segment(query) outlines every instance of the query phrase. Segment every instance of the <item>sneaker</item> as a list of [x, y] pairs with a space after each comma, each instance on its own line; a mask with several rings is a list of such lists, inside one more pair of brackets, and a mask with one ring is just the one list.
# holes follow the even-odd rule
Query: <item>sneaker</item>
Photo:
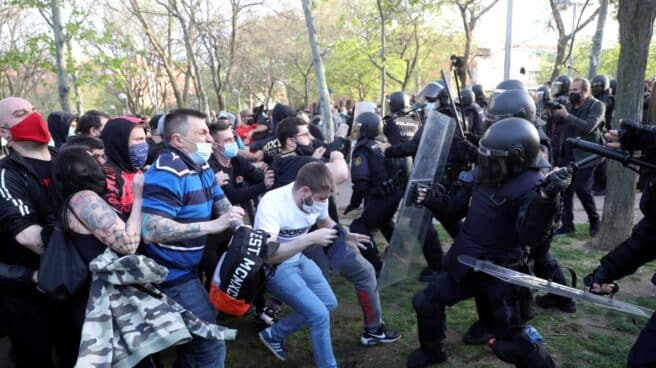
[[535, 297], [535, 303], [539, 306], [544, 309], [556, 308], [566, 313], [576, 313], [576, 303], [571, 299], [552, 294], [547, 294], [545, 295]]
[[567, 235], [574, 233], [576, 231], [574, 227], [572, 226], [562, 226], [560, 227], [554, 231], [554, 236]]
[[590, 222], [589, 229], [589, 235], [594, 238], [597, 234], [598, 233], [600, 224], [599, 221], [592, 221], [594, 222]]
[[438, 348], [440, 349], [433, 350], [430, 354], [425, 352], [421, 349], [416, 349], [409, 354], [407, 358], [406, 365], [407, 368], [422, 368], [427, 367], [431, 365], [446, 362], [447, 358], [446, 352], [445, 352], [443, 347]]
[[391, 343], [396, 341], [400, 339], [401, 335], [398, 331], [386, 330], [384, 324], [380, 324], [382, 325], [376, 331], [372, 332], [365, 332], [361, 337], [361, 343], [366, 346], [370, 346], [379, 344], [383, 343]]
[[488, 327], [479, 320], [478, 320], [470, 326], [468, 330], [462, 338], [463, 343], [467, 345], [484, 345], [488, 343], [494, 336], [490, 331]]
[[284, 343], [282, 342], [275, 341], [271, 335], [269, 328], [259, 331], [259, 337], [262, 342], [279, 360], [284, 361], [286, 360], [286, 351], [284, 347]]
[[425, 267], [421, 272], [418, 277], [419, 282], [430, 282], [434, 279], [433, 278], [436, 273], [434, 270], [429, 267]]

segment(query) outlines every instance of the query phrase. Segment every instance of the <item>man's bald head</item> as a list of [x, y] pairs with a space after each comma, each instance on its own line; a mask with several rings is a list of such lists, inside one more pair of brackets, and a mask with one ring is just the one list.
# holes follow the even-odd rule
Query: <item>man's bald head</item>
[[20, 122], [31, 113], [35, 110], [33, 106], [29, 101], [19, 97], [7, 97], [7, 98], [0, 100], [0, 128], [10, 128]]

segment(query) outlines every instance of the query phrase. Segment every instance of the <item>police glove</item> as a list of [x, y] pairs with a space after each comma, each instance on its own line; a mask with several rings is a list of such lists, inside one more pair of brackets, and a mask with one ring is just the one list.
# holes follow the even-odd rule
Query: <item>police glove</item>
[[615, 294], [619, 289], [619, 285], [613, 281], [614, 279], [609, 269], [602, 264], [601, 265], [591, 272], [591, 273], [584, 277], [584, 285], [593, 293], [602, 295], [611, 294]]
[[565, 190], [571, 185], [573, 173], [571, 168], [567, 167], [563, 167], [556, 170], [552, 172], [543, 179], [540, 185], [540, 190], [545, 196], [549, 198], [553, 198], [559, 193]]
[[631, 151], [636, 150], [642, 150], [653, 149], [656, 144], [656, 127], [649, 125], [643, 125], [635, 121], [623, 119], [620, 123], [620, 129], [618, 133], [619, 141], [623, 148]]

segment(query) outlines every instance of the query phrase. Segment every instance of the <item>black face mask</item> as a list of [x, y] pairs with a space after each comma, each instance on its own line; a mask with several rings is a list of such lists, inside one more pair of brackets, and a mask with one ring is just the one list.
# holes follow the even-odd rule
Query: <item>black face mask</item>
[[579, 93], [571, 92], [569, 94], [569, 99], [572, 104], [576, 105], [580, 103], [581, 101], [581, 96]]

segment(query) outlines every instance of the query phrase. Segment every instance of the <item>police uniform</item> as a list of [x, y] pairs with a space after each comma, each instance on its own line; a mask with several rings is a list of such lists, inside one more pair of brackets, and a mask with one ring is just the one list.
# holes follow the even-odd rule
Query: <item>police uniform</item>
[[[363, 137], [356, 143], [353, 153], [353, 159], [351, 169], [351, 176], [353, 184], [353, 191], [350, 208], [358, 208], [364, 199], [364, 209], [361, 215], [353, 221], [350, 227], [350, 231], [371, 236], [371, 231], [379, 228], [389, 244], [394, 228], [393, 217], [403, 196], [408, 176], [407, 167], [404, 159], [395, 159], [385, 158], [382, 151], [377, 145], [374, 139]], [[373, 240], [370, 246], [362, 254], [374, 267], [378, 276], [382, 267], [382, 261]]]
[[[471, 201], [459, 199], [453, 206], [466, 208], [458, 210], [452, 206], [452, 211], [467, 214], [453, 245], [446, 256], [444, 268], [425, 289], [415, 294], [412, 301], [417, 317], [420, 348], [412, 352], [408, 358], [408, 367], [423, 367], [447, 360], [442, 343], [445, 337], [446, 321], [445, 308], [463, 300], [475, 297], [489, 307], [485, 317], [496, 339], [493, 350], [498, 357], [521, 368], [553, 367], [553, 361], [540, 345], [528, 340], [524, 334], [525, 322], [529, 317], [530, 292], [526, 289], [512, 285], [483, 273], [474, 271], [457, 260], [458, 255], [467, 255], [479, 259], [484, 259], [509, 268], [526, 272], [526, 247], [540, 244], [549, 237], [557, 203], [552, 197], [542, 197], [536, 189], [544, 177], [538, 170], [524, 164], [521, 169], [508, 169], [506, 174], [496, 176], [505, 179], [494, 182], [483, 180], [485, 172], [494, 173], [501, 166], [482, 162], [477, 169], [477, 181], [471, 192]], [[481, 147], [488, 142], [487, 137], [500, 132], [507, 135], [520, 124], [520, 128], [531, 132], [531, 149], [524, 144], [525, 159], [531, 158], [531, 165], [539, 150], [539, 139], [534, 127], [525, 119], [511, 118], [497, 123], [486, 132], [481, 141]], [[512, 152], [515, 146], [510, 147], [503, 151]], [[507, 140], [512, 142], [514, 137], [510, 135]]]

